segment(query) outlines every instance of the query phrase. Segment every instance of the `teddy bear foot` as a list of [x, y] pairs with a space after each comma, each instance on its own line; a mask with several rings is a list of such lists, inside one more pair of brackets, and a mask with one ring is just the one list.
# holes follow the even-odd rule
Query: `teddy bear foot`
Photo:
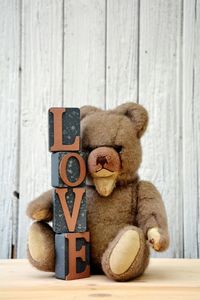
[[149, 260], [149, 248], [147, 244], [142, 230], [134, 226], [127, 226], [119, 232], [117, 236], [114, 239], [109, 245], [107, 249], [104, 253], [102, 259], [102, 268], [105, 273], [108, 277], [117, 281], [127, 281], [132, 279], [142, 274], [146, 268], [148, 264]]
[[53, 272], [55, 269], [55, 252], [54, 247], [55, 249], [54, 238], [54, 233], [52, 229], [47, 223], [41, 222], [34, 222], [31, 226], [29, 231], [28, 238], [28, 248], [27, 250], [28, 258], [31, 264], [39, 270]]

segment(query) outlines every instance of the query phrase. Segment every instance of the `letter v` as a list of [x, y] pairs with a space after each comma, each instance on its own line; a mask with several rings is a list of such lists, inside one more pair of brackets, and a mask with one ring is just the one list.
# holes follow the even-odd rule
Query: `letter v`
[[72, 212], [72, 214], [70, 214], [68, 206], [66, 200], [66, 193], [68, 192], [68, 188], [57, 188], [55, 191], [57, 194], [61, 204], [63, 211], [65, 219], [69, 232], [74, 232], [75, 230], [76, 225], [79, 212], [82, 198], [85, 191], [85, 188], [77, 188], [73, 189], [74, 194], [75, 192], [74, 204]]

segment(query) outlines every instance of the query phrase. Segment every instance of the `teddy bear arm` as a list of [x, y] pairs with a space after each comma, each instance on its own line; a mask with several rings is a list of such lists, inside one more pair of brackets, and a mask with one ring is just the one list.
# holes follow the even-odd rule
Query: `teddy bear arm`
[[138, 203], [137, 218], [137, 222], [139, 226], [143, 231], [145, 235], [149, 242], [153, 244], [152, 247], [157, 251], [163, 251], [167, 249], [169, 244], [169, 238], [168, 231], [167, 218], [165, 208], [160, 194], [156, 188], [152, 183], [145, 181], [140, 181], [138, 188]]
[[53, 211], [52, 194], [52, 190], [48, 190], [50, 191], [45, 192], [35, 199], [28, 204], [26, 212], [28, 217], [29, 217], [34, 220], [41, 221], [51, 221], [53, 217]]

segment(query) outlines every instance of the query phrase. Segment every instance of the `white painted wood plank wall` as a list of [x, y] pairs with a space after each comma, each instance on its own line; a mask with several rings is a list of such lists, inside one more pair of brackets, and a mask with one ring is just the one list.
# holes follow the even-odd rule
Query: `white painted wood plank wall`
[[19, 167], [18, 160], [19, 146], [18, 139], [19, 141], [20, 97], [20, 75], [19, 71], [20, 61], [20, 6], [18, 0], [10, 0], [6, 1], [0, 1], [0, 189], [1, 193], [0, 202], [0, 258], [12, 257], [13, 249], [12, 245], [15, 245], [17, 240], [16, 237], [17, 229], [16, 216], [17, 214], [18, 200], [13, 193], [19, 190]]
[[168, 213], [168, 219], [170, 231], [171, 246], [168, 251], [162, 254], [163, 257], [183, 257], [183, 241], [184, 237], [183, 232], [182, 200], [181, 165], [181, 132], [182, 128], [181, 123], [181, 87], [179, 81], [181, 78], [181, 71], [180, 67], [181, 61], [181, 44], [180, 40], [181, 34], [181, 16], [182, 12], [181, 1], [154, 1], [142, 0], [140, 8], [140, 40], [139, 51], [140, 55], [139, 74], [139, 102], [145, 106], [149, 112], [150, 116], [150, 122], [149, 127], [143, 140], [143, 151], [144, 157], [140, 175], [155, 182], [163, 197]]
[[63, 46], [63, 4], [61, 0], [50, 1], [48, 0], [37, 1], [22, 0], [21, 17], [21, 26], [22, 30], [21, 45], [21, 66], [22, 70], [21, 81], [21, 105], [20, 109], [21, 113], [20, 124], [20, 190], [19, 213], [18, 242], [17, 249], [18, 257], [24, 257], [26, 249], [26, 234], [28, 226], [30, 222], [25, 214], [28, 199], [32, 198], [36, 195], [49, 188], [50, 184], [49, 170], [50, 162], [50, 155], [48, 155], [47, 117], [47, 112], [50, 106], [62, 106], [62, 84], [63, 80], [62, 75], [63, 56], [62, 52]]
[[140, 173], [142, 178], [153, 181], [161, 192], [167, 209], [171, 238], [171, 247], [162, 257], [199, 257], [200, 237], [200, 116], [200, 0], [152, 0], [75, 0], [0, 0], [0, 167], [0, 186], [1, 190], [0, 207], [0, 258], [13, 257], [26, 257], [26, 235], [30, 222], [25, 215], [26, 204], [34, 197], [50, 187], [50, 156], [47, 145], [47, 111], [50, 106], [78, 106], [89, 104], [105, 108], [111, 108], [126, 101], [135, 101], [144, 105], [149, 111], [150, 121], [148, 130], [142, 141], [143, 147], [143, 161]]

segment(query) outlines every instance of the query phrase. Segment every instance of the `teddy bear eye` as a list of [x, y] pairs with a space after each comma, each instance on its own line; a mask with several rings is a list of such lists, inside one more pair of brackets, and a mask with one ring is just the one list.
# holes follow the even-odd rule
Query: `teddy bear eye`
[[85, 149], [87, 152], [91, 152], [94, 148], [90, 145], [89, 145], [85, 147]]
[[117, 150], [115, 151], [119, 153], [122, 152], [122, 146], [121, 145], [117, 145], [115, 147], [114, 145], [114, 149]]

